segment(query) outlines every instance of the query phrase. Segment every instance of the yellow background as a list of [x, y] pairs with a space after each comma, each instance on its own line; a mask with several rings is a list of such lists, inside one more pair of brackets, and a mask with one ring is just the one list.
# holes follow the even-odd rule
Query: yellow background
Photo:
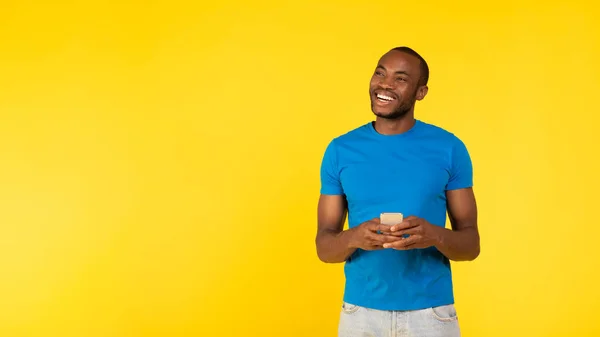
[[600, 25], [593, 2], [506, 2], [484, 5], [482, 1], [445, 2], [385, 1], [376, 2], [314, 1], [287, 2], [214, 2], [204, 5], [171, 1], [135, 2], [89, 2], [3, 1], [0, 11], [0, 337], [191, 336], [335, 336], [343, 285], [342, 265], [322, 265], [315, 255], [316, 205], [319, 187], [318, 168], [328, 140], [372, 119], [367, 95], [368, 81], [379, 56], [394, 46], [409, 45], [424, 55], [432, 68], [429, 95], [417, 105], [417, 117], [451, 130], [467, 143], [474, 161], [483, 251], [476, 262], [454, 264], [455, 289], [463, 336], [591, 336], [600, 334], [597, 309], [600, 302], [598, 267], [598, 143]]

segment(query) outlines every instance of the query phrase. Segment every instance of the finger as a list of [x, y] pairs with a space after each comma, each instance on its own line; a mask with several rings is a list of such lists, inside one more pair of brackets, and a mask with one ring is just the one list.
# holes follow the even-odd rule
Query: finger
[[409, 250], [414, 249], [421, 248], [419, 243], [415, 243], [411, 244], [405, 245], [399, 248], [394, 248], [397, 250]]
[[391, 226], [390, 230], [394, 232], [397, 231], [406, 229], [414, 227], [419, 226], [419, 221], [418, 223], [417, 219], [405, 219], [405, 220], [398, 224]]
[[372, 232], [375, 232], [380, 234], [384, 233], [385, 234], [391, 234], [392, 232], [391, 228], [393, 227], [391, 225], [379, 224], [374, 224], [372, 228], [371, 229]]
[[370, 250], [377, 250], [384, 249], [383, 245], [384, 243], [377, 240], [372, 240], [367, 238], [365, 246]]
[[381, 245], [388, 243], [394, 242], [403, 239], [395, 236], [382, 234], [374, 234], [368, 236], [368, 240], [369, 240], [373, 243]]
[[380, 225], [380, 221], [379, 218], [373, 218], [365, 223], [365, 226], [368, 230], [373, 231], [377, 231], [377, 229]]
[[401, 238], [389, 235], [381, 234], [377, 234], [379, 235], [374, 235], [368, 239], [372, 240], [371, 241], [380, 245], [382, 245], [386, 243], [394, 242], [401, 239]]
[[416, 227], [414, 227], [406, 229], [399, 230], [392, 233], [391, 235], [398, 236], [413, 235], [417, 234], [421, 234], [422, 230], [422, 227], [418, 226]]
[[374, 228], [373, 231], [383, 233], [392, 233], [390, 225], [377, 224]]
[[406, 244], [400, 248], [396, 249], [399, 250], [420, 249], [422, 249], [430, 247], [431, 245], [424, 241], [420, 240], [420, 241], [412, 243]]
[[384, 248], [403, 249], [411, 245], [419, 243], [420, 238], [421, 237], [417, 235], [413, 235], [408, 238], [398, 238], [396, 241], [392, 242], [384, 243], [383, 246]]
[[384, 249], [382, 245], [381, 245], [372, 244], [367, 246], [366, 250], [379, 250]]

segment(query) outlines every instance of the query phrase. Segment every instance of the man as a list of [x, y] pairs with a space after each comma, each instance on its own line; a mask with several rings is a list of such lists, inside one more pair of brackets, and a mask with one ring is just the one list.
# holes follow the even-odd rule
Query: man
[[[371, 108], [376, 117], [374, 122], [370, 122], [333, 139], [326, 148], [321, 167], [321, 193], [318, 205], [318, 228], [316, 246], [319, 259], [328, 263], [344, 263], [346, 282], [339, 326], [339, 337], [364, 336], [454, 337], [461, 336], [454, 300], [450, 261], [473, 261], [480, 252], [476, 204], [473, 189], [473, 168], [467, 148], [459, 138], [439, 127], [420, 121], [414, 117], [415, 102], [424, 99], [428, 90], [429, 68], [424, 59], [409, 47], [399, 47], [391, 50], [381, 57], [370, 82]], [[380, 214], [385, 212], [403, 213], [405, 220], [394, 225], [380, 224]], [[452, 229], [445, 228], [447, 213]], [[349, 228], [343, 231], [347, 215]]]

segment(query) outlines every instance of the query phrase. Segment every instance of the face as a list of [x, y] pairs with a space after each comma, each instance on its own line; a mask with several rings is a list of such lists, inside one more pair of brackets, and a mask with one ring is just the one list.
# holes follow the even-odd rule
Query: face
[[390, 51], [381, 58], [371, 79], [370, 86], [370, 91], [371, 107], [374, 114], [379, 117], [387, 119], [398, 119], [404, 116], [413, 109], [415, 102], [424, 98], [427, 91], [427, 86], [419, 86], [420, 72], [420, 60], [409, 54], [397, 51]]

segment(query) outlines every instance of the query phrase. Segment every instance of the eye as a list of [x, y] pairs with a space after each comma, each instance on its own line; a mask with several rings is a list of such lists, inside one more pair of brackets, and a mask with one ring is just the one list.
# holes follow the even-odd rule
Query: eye
[[381, 71], [377, 71], [374, 73], [378, 76], [383, 76], [383, 73]]
[[400, 81], [406, 81], [405, 78], [399, 77], [395, 80]]

